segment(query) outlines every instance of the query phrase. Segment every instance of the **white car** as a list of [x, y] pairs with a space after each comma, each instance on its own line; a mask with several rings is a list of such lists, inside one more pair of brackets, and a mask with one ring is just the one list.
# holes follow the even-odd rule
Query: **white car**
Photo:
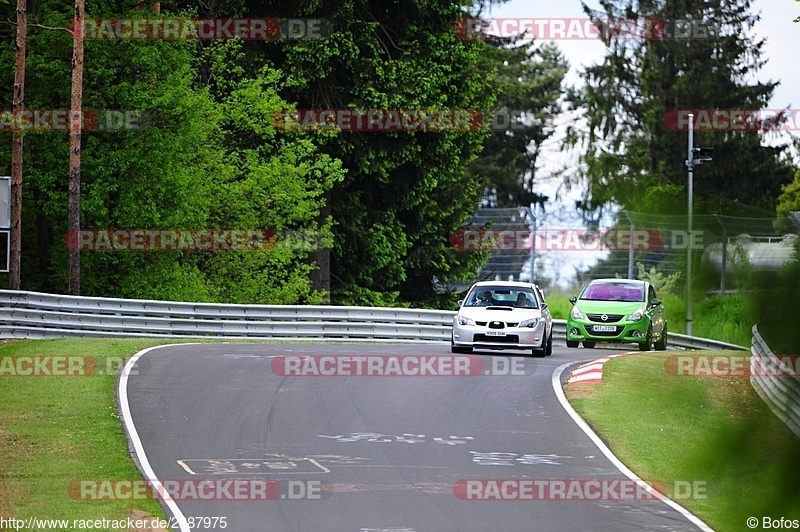
[[519, 282], [485, 281], [474, 284], [469, 291], [465, 299], [459, 301], [459, 311], [454, 317], [451, 347], [453, 353], [472, 353], [472, 348], [530, 350], [534, 356], [548, 356], [552, 354], [552, 319], [541, 291], [536, 284]]

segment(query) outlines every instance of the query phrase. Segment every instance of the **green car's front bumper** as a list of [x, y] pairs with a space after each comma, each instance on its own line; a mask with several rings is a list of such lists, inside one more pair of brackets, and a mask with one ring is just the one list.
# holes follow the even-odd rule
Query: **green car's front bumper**
[[[642, 343], [646, 341], [648, 330], [650, 326], [650, 320], [647, 316], [636, 322], [623, 320], [613, 323], [605, 323], [593, 321], [588, 319], [576, 320], [570, 316], [567, 321], [567, 341], [613, 342], [620, 343]], [[613, 328], [613, 331], [592, 330], [596, 327]]]

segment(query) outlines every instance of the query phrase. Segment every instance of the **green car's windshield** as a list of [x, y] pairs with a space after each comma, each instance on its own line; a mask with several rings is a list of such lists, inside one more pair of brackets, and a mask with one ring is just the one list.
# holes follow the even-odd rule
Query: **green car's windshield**
[[618, 283], [605, 282], [603, 283], [594, 283], [589, 285], [580, 297], [581, 300], [602, 301], [644, 302], [645, 298], [644, 284], [635, 284], [622, 282]]

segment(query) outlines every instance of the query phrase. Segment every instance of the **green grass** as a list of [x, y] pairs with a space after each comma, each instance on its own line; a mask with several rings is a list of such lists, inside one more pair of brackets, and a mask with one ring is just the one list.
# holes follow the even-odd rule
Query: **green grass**
[[[156, 345], [197, 341], [192, 339], [133, 339], [76, 339], [0, 341], [0, 443], [0, 513], [2, 517], [82, 520], [140, 518], [150, 515], [164, 520], [160, 506], [153, 500], [75, 500], [75, 480], [140, 480], [141, 476], [128, 453], [128, 447], [116, 406], [116, 367], [139, 350]], [[5, 361], [7, 357], [56, 355], [94, 357], [103, 375], [83, 376], [7, 376], [11, 371]], [[253, 340], [224, 340], [230, 343], [253, 343]], [[257, 341], [257, 343], [281, 343], [277, 341]]]
[[750, 301], [747, 296], [738, 294], [719, 295], [708, 298], [697, 304], [693, 311], [693, 335], [708, 338], [718, 338], [730, 343], [743, 346], [751, 346], [752, 327], [759, 320], [754, 317]]
[[[115, 479], [134, 480], [142, 478], [128, 454], [127, 445], [115, 404], [115, 375], [96, 376], [0, 376], [0, 515], [23, 519], [29, 517], [64, 519], [123, 519], [136, 510], [136, 515], [151, 514], [162, 519], [165, 515], [155, 500], [115, 500], [105, 501], [75, 500], [68, 491], [71, 482], [82, 480]], [[65, 340], [12, 341], [0, 343], [0, 357], [19, 356], [76, 355], [97, 357], [102, 368], [105, 362], [126, 358], [143, 348], [165, 342], [161, 340], [123, 339], [71, 339]]]
[[545, 294], [545, 299], [552, 316], [555, 319], [567, 319], [568, 315], [572, 308], [572, 304], [569, 301], [570, 296], [578, 294], [571, 294], [571, 293], [556, 291], [558, 292], [549, 292]]
[[708, 498], [694, 498], [678, 501], [717, 530], [745, 530], [748, 516], [800, 519], [800, 440], [773, 415], [753, 390], [747, 378], [715, 378], [671, 376], [664, 371], [664, 361], [675, 353], [650, 353], [617, 358], [605, 364], [602, 383], [595, 385], [567, 385], [567, 395], [575, 408], [609, 445], [613, 452], [642, 479], [664, 481], [668, 487], [675, 481], [703, 481], [708, 488]]

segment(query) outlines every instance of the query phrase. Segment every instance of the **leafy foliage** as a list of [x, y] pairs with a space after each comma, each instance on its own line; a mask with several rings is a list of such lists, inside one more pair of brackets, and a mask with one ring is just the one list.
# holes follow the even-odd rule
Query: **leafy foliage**
[[[479, 154], [486, 132], [439, 131], [435, 132], [346, 132], [318, 139], [321, 151], [340, 161], [347, 172], [343, 181], [332, 188], [326, 198], [333, 224], [334, 242], [331, 260], [331, 289], [333, 302], [356, 304], [418, 304], [438, 305], [441, 297], [440, 283], [472, 276], [482, 258], [452, 250], [448, 238], [475, 209], [482, 191], [479, 180], [465, 176], [465, 167]], [[491, 104], [479, 66], [483, 43], [461, 40], [453, 30], [455, 21], [467, 14], [457, 3], [432, 0], [391, 5], [377, 0], [338, 4], [300, 4], [291, 10], [278, 2], [251, 2], [246, 5], [248, 16], [266, 12], [290, 16], [321, 17], [330, 21], [335, 30], [328, 39], [268, 43], [251, 51], [291, 73], [291, 81], [280, 94], [301, 109], [484, 109]]]
[[[271, 120], [273, 112], [288, 105], [277, 95], [285, 76], [279, 70], [266, 66], [248, 71], [241, 66], [247, 61], [240, 42], [221, 42], [210, 46], [192, 41], [86, 41], [85, 109], [145, 110], [138, 130], [88, 131], [83, 134], [82, 195], [82, 227], [89, 229], [266, 229], [278, 235], [278, 243], [271, 249], [225, 253], [162, 251], [82, 253], [83, 292], [90, 295], [252, 303], [320, 302], [324, 296], [314, 289], [307, 275], [314, 265], [308, 258], [316, 246], [330, 240], [330, 221], [319, 218], [326, 192], [345, 175], [341, 163], [317, 151], [316, 145], [308, 138], [277, 139]], [[23, 219], [23, 286], [28, 289], [58, 292], [66, 290], [66, 176], [68, 149], [64, 131], [27, 133]], [[65, 109], [69, 101], [69, 63], [72, 41], [67, 32], [33, 27], [30, 33], [26, 108], [31, 109]], [[44, 0], [34, 3], [29, 19], [50, 27], [66, 27], [72, 14], [68, 4]], [[125, 8], [95, 5], [87, 6], [94, 16], [144, 16], [132, 0]], [[287, 236], [296, 233], [315, 235], [304, 245], [294, 245]], [[0, 61], [13, 74], [13, 52], [4, 47]], [[0, 156], [8, 162], [8, 144], [0, 149]], [[147, 11], [149, 19], [159, 16]]]
[[677, 284], [681, 277], [681, 272], [676, 272], [669, 274], [665, 274], [659, 271], [653, 266], [648, 270], [642, 262], [636, 262], [638, 273], [637, 278], [641, 280], [648, 280], [651, 284], [658, 294], [665, 293], [676, 294], [678, 289]]
[[778, 205], [776, 210], [778, 216], [789, 216], [792, 212], [796, 212], [800, 211], [800, 170], [795, 172], [793, 181], [783, 187], [781, 196], [778, 199]]
[[554, 122], [561, 111], [562, 85], [569, 65], [553, 43], [532, 46], [528, 43], [514, 44], [505, 39], [486, 40], [484, 45], [488, 49], [482, 56], [482, 67], [493, 86], [494, 95], [497, 99], [495, 106], [496, 126], [508, 124], [507, 128], [499, 127], [491, 133], [480, 155], [468, 168], [468, 174], [481, 180], [485, 190], [484, 207], [514, 207], [536, 203], [543, 204], [549, 199], [532, 192], [537, 170], [536, 163], [542, 146], [555, 132]]
[[[620, 18], [634, 19], [691, 20], [706, 28], [717, 28], [705, 38], [672, 38], [637, 40], [604, 36], [607, 52], [602, 63], [587, 68], [584, 77], [587, 84], [576, 103], [586, 106], [589, 130], [583, 138], [587, 146], [582, 177], [588, 185], [586, 207], [591, 210], [610, 201], [639, 212], [677, 213], [685, 209], [686, 171], [686, 132], [669, 129], [666, 118], [668, 111], [682, 109], [730, 109], [755, 110], [766, 106], [777, 82], [752, 82], [753, 76], [764, 63], [762, 56], [765, 41], [751, 36], [751, 30], [758, 17], [751, 14], [750, 0], [730, 2], [702, 2], [606, 0], [601, 2], [602, 12], [594, 12], [584, 4], [586, 13], [599, 19]], [[714, 147], [714, 161], [695, 168], [695, 212], [724, 212], [731, 214], [771, 216], [781, 186], [791, 180], [792, 168], [784, 159], [785, 147], [762, 147], [760, 135], [756, 131], [696, 132], [695, 146]]]

